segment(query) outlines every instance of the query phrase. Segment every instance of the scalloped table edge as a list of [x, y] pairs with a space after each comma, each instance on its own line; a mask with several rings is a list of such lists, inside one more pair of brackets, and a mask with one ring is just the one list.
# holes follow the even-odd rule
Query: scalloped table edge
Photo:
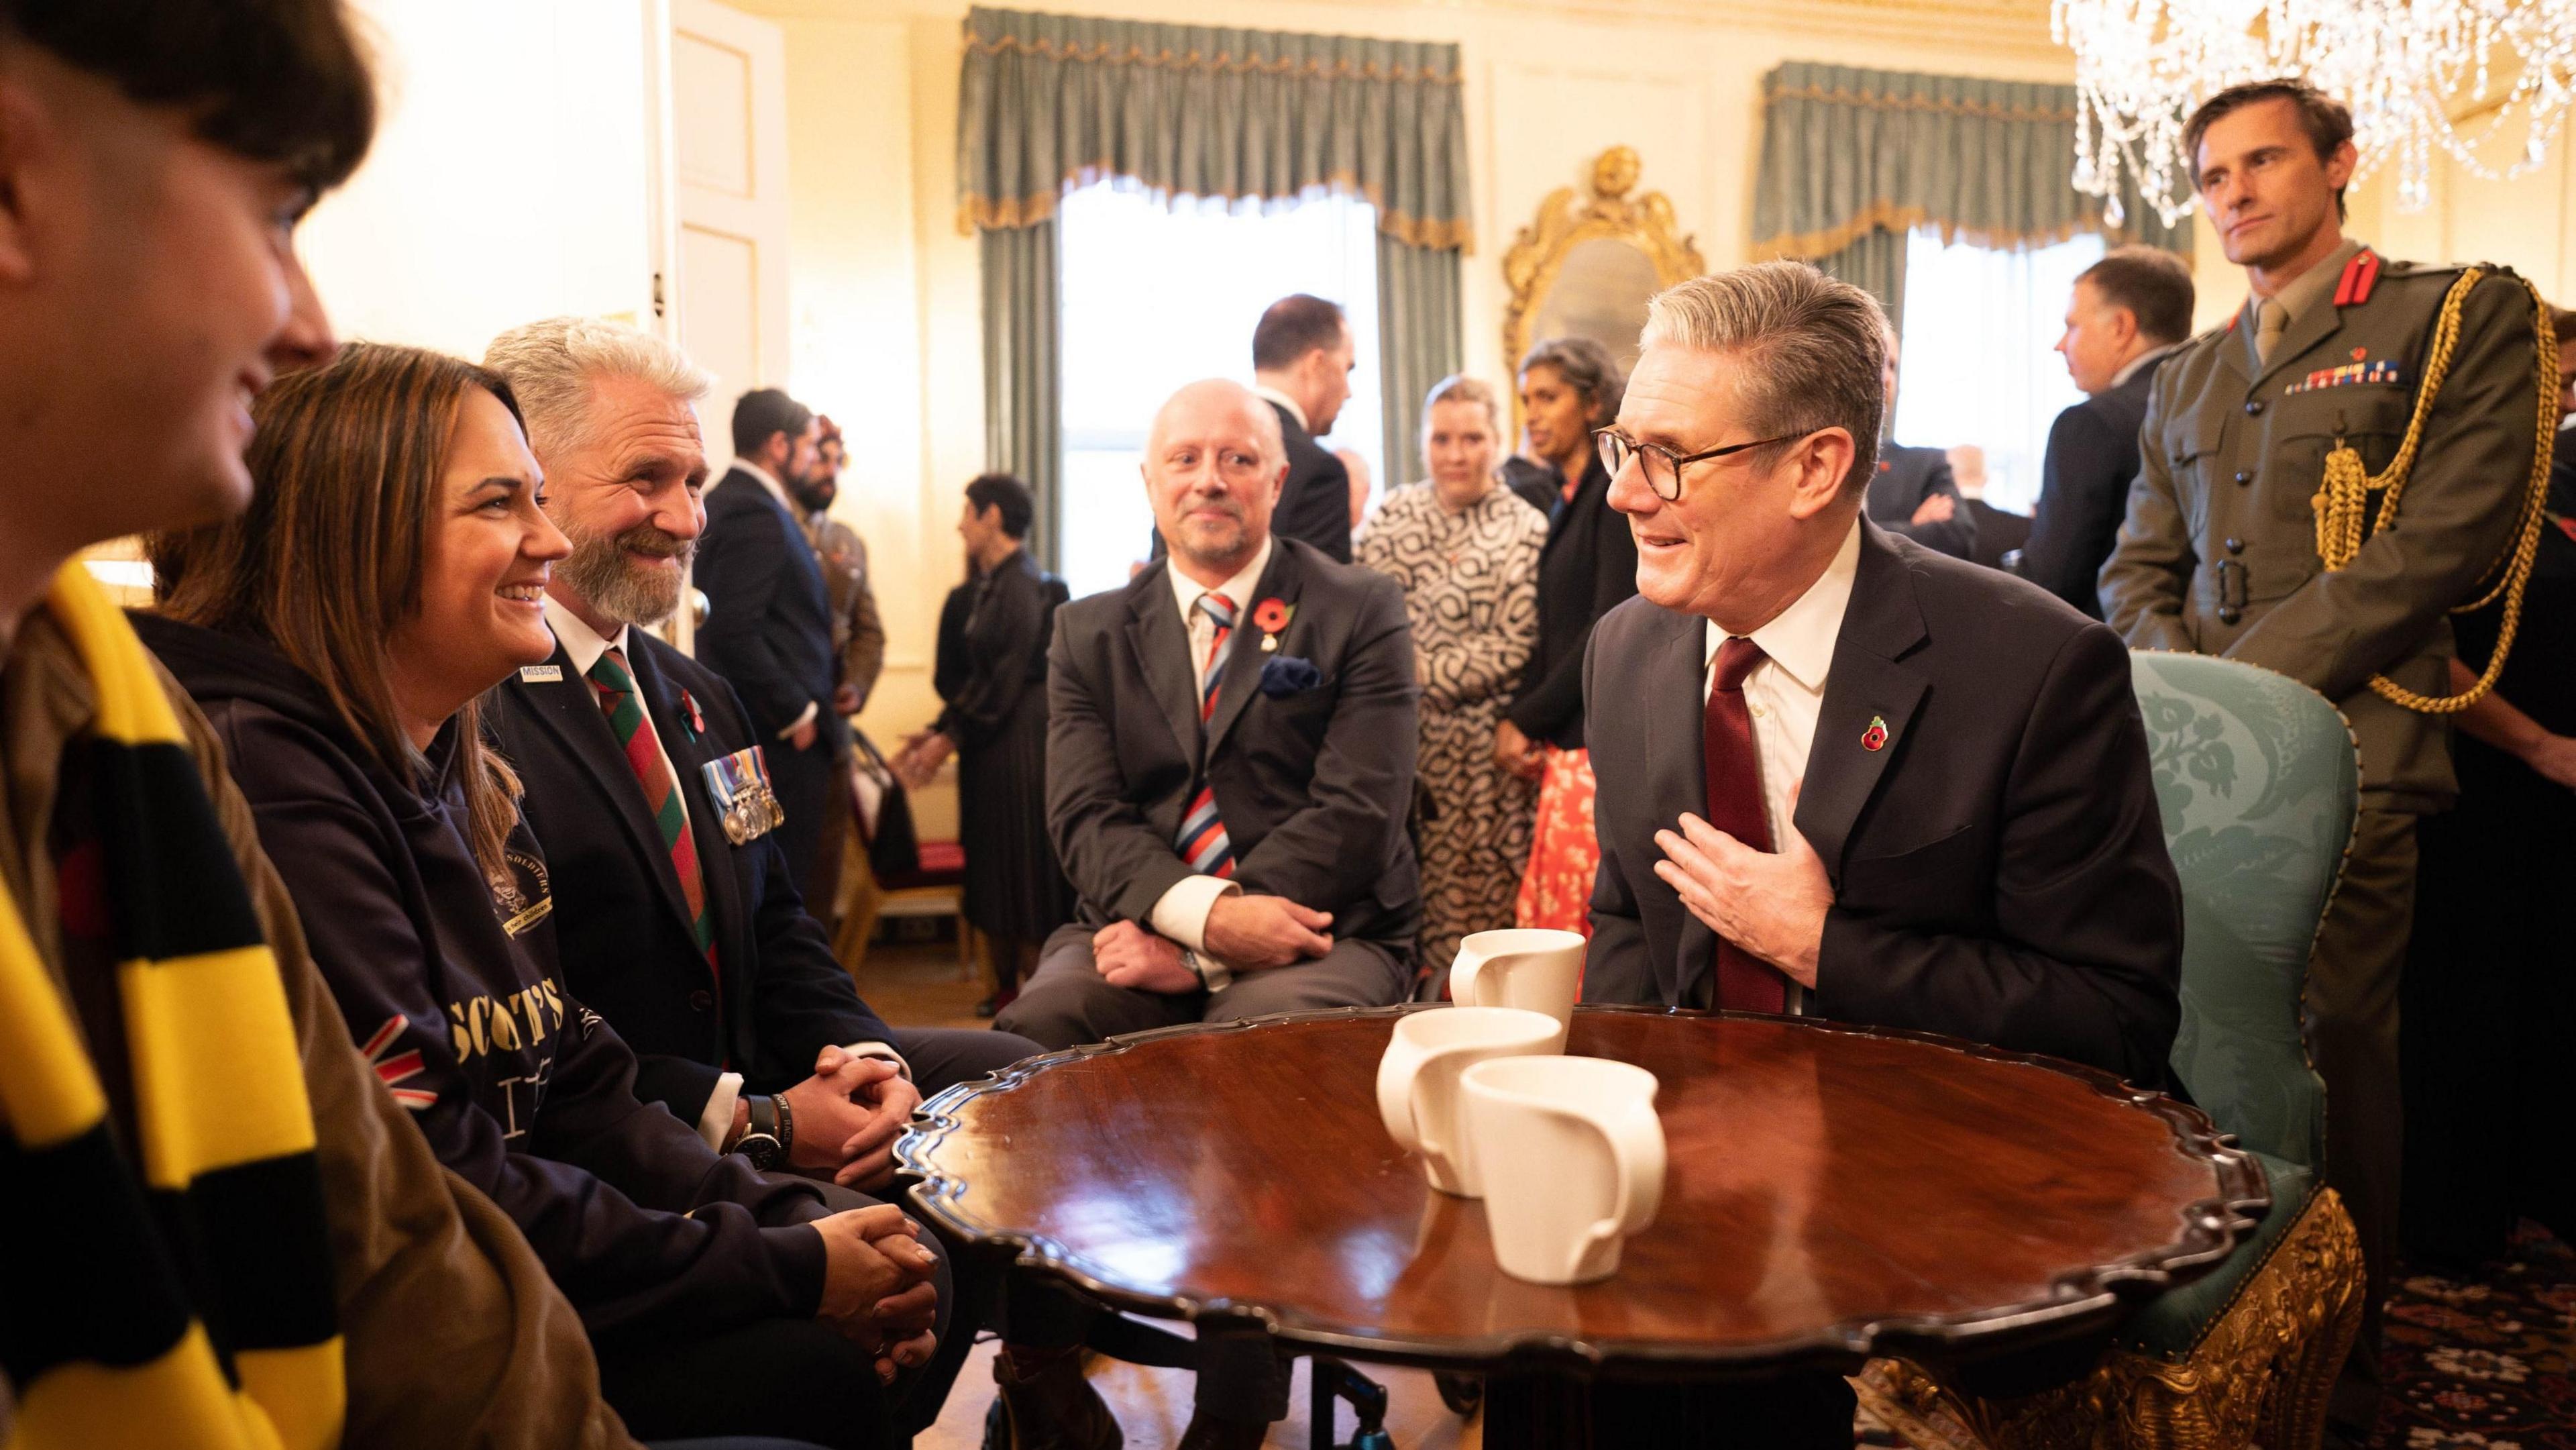
[[1412, 1003], [1388, 1007], [1354, 1007], [1175, 1025], [1031, 1057], [983, 1078], [953, 1085], [920, 1106], [895, 1149], [896, 1170], [911, 1204], [956, 1239], [1012, 1250], [1016, 1266], [1048, 1275], [1115, 1309], [1195, 1323], [1257, 1325], [1283, 1341], [1370, 1360], [1438, 1369], [1546, 1368], [1552, 1365], [1725, 1372], [1892, 1356], [1959, 1362], [2022, 1350], [2110, 1325], [2124, 1300], [2140, 1301], [2190, 1280], [2226, 1257], [2272, 1203], [2260, 1166], [2199, 1109], [2161, 1093], [2135, 1087], [2100, 1069], [2038, 1054], [2009, 1051], [1929, 1032], [1752, 1013], [1584, 1003], [1581, 1012], [1783, 1021], [1807, 1030], [1917, 1042], [1989, 1061], [2040, 1068], [2082, 1082], [2098, 1094], [2154, 1114], [2166, 1124], [2179, 1151], [2214, 1168], [2219, 1194], [2185, 1205], [2180, 1237], [2170, 1244], [2062, 1276], [2046, 1298], [1969, 1313], [1842, 1321], [1794, 1339], [1716, 1348], [1533, 1331], [1476, 1337], [1412, 1338], [1311, 1318], [1291, 1305], [1138, 1291], [1102, 1277], [1066, 1248], [1042, 1235], [980, 1222], [957, 1203], [967, 1185], [942, 1172], [931, 1159], [942, 1141], [962, 1124], [954, 1112], [974, 1098], [1008, 1091], [1049, 1067], [1177, 1037], [1346, 1018], [1398, 1017], [1448, 1004]]

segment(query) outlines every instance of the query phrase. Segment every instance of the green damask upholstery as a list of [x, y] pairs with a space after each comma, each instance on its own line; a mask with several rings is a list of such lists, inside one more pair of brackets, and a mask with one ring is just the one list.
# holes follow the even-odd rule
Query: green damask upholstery
[[2257, 1234], [2216, 1271], [2146, 1307], [2121, 1333], [2131, 1347], [2176, 1357], [2186, 1354], [2314, 1193], [2323, 1156], [2324, 1087], [2306, 1056], [2301, 1030], [2302, 996], [2313, 939], [2349, 846], [2357, 807], [2358, 755], [2343, 717], [2319, 695], [2284, 676], [2237, 661], [2173, 653], [2137, 652], [2131, 658], [2166, 839], [2186, 898], [2180, 1029], [2170, 1061], [2198, 1105], [2259, 1158], [2275, 1199]]

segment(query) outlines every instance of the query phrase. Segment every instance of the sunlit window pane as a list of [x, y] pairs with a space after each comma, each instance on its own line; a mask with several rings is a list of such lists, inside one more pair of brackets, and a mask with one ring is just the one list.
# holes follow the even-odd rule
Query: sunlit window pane
[[1987, 503], [2000, 510], [2028, 514], [2037, 499], [2047, 435], [2058, 413], [2082, 399], [2053, 346], [2062, 333], [2073, 279], [2103, 255], [2103, 239], [2090, 233], [2058, 245], [2022, 251], [1997, 251], [1963, 244], [1943, 246], [1936, 231], [1914, 231], [1909, 240], [1903, 323], [1902, 368], [1892, 437], [1901, 444], [1947, 448], [1970, 443], [1985, 449]]
[[1250, 337], [1263, 309], [1283, 295], [1302, 291], [1339, 302], [1350, 321], [1358, 359], [1351, 396], [1323, 445], [1360, 452], [1383, 487], [1390, 477], [1382, 465], [1373, 207], [1363, 200], [1321, 195], [1267, 211], [1183, 200], [1176, 208], [1105, 182], [1068, 195], [1059, 209], [1062, 423], [1066, 449], [1056, 521], [1061, 571], [1076, 596], [1122, 585], [1149, 549], [1152, 521], [1138, 467], [1153, 411], [1181, 384], [1213, 375], [1251, 382]]

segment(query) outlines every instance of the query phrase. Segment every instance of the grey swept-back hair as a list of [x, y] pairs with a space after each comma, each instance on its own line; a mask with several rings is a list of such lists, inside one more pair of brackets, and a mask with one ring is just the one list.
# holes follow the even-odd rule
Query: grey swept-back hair
[[[1890, 331], [1880, 306], [1866, 290], [1827, 276], [1804, 262], [1776, 260], [1683, 281], [1652, 298], [1642, 340], [1648, 348], [1660, 343], [1733, 355], [1746, 427], [1761, 437], [1841, 426], [1851, 434], [1856, 452], [1842, 488], [1848, 494], [1865, 488], [1874, 470], [1882, 416], [1886, 405], [1881, 372]], [[1780, 449], [1757, 450], [1776, 459]]]
[[488, 348], [482, 365], [507, 380], [520, 401], [532, 449], [541, 453], [584, 445], [591, 437], [587, 406], [594, 381], [623, 376], [637, 379], [682, 402], [697, 403], [709, 393], [712, 380], [672, 343], [633, 327], [596, 318], [559, 316], [513, 328], [496, 337]]

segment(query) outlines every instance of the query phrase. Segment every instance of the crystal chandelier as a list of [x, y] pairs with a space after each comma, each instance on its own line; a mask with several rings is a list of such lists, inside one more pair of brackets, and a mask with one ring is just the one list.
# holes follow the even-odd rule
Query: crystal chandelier
[[[2352, 108], [2362, 175], [2393, 162], [2402, 210], [2424, 207], [2436, 150], [2480, 176], [2515, 175], [2537, 166], [2564, 123], [2576, 82], [2576, 0], [2052, 0], [2052, 35], [2075, 52], [2078, 98], [2074, 186], [2104, 199], [2106, 221], [2121, 224], [2123, 175], [2170, 226], [2182, 222], [2193, 204], [2188, 159], [2181, 155], [2181, 124], [2202, 99], [2230, 85], [2280, 76], [2300, 76]], [[2510, 129], [2519, 132], [2519, 148], [2501, 170], [2489, 163], [2489, 144]], [[2461, 131], [2452, 121], [2452, 107], [2492, 101], [2493, 110]]]

